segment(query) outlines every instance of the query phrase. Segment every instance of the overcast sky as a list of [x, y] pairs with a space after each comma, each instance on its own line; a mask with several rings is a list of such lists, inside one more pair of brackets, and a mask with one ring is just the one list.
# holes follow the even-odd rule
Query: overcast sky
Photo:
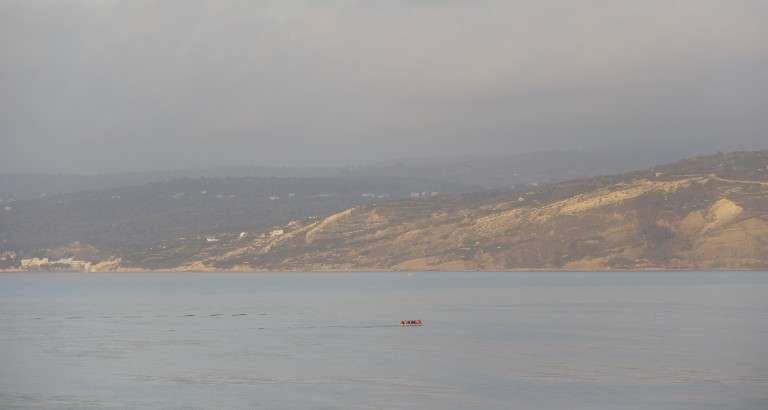
[[606, 147], [685, 147], [703, 152], [730, 148], [768, 148], [768, 3], [764, 0], [499, 0], [323, 1], [261, 0], [0, 0], [0, 172], [93, 172], [243, 165], [351, 164], [402, 157], [520, 152], [557, 148], [600, 149]]

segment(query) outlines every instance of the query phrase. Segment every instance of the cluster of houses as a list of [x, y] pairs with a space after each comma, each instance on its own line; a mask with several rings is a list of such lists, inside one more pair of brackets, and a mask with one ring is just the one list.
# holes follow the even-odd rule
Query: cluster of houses
[[410, 198], [413, 199], [425, 199], [434, 197], [438, 195], [440, 193], [432, 191], [434, 192], [411, 192], [410, 194]]
[[7, 262], [16, 260], [18, 256], [16, 252], [12, 251], [2, 251], [4, 252], [0, 252], [0, 262]]
[[[275, 238], [283, 235], [288, 231], [299, 228], [303, 225], [303, 222], [299, 220], [292, 220], [283, 227], [275, 227], [268, 231], [261, 233], [258, 238], [262, 239]], [[219, 243], [224, 238], [221, 236], [205, 236], [204, 239], [206, 243]], [[237, 236], [237, 240], [243, 240], [249, 238], [251, 235], [247, 232], [240, 232]], [[311, 221], [319, 219], [317, 216], [311, 216], [306, 219]], [[186, 238], [180, 237], [179, 240], [186, 240]]]
[[91, 263], [85, 261], [77, 260], [73, 258], [63, 258], [55, 260], [51, 260], [47, 257], [43, 258], [38, 258], [21, 259], [20, 267], [23, 270], [33, 271], [38, 270], [61, 270], [84, 271], [89, 271], [91, 267]]
[[380, 194], [368, 193], [364, 193], [360, 195], [362, 196], [360, 197], [368, 198], [385, 199], [390, 197], [390, 194]]
[[[237, 198], [237, 194], [218, 194], [214, 196], [219, 199], [229, 198], [230, 199]], [[175, 193], [170, 198], [177, 199], [183, 197], [187, 193], [181, 192]], [[278, 195], [271, 195], [267, 197], [271, 201], [276, 201], [282, 198]], [[208, 190], [202, 190], [198, 192], [202, 195], [208, 195]], [[289, 198], [293, 198], [297, 195], [294, 193], [288, 193], [287, 196]]]

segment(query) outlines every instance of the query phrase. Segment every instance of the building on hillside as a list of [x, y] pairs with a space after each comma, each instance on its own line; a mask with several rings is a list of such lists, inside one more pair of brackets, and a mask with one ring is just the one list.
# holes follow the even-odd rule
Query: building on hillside
[[426, 191], [422, 192], [414, 192], [410, 193], [410, 198], [413, 199], [425, 199], [437, 196], [440, 193], [435, 191], [429, 192]]
[[33, 269], [39, 269], [41, 266], [49, 264], [49, 258], [38, 258], [34, 258], [22, 259], [21, 262], [21, 268], [26, 270]]
[[284, 229], [275, 229], [270, 231], [270, 237], [277, 237], [282, 235], [285, 233]]
[[71, 257], [69, 258], [63, 258], [56, 260], [49, 260], [49, 258], [37, 258], [21, 259], [21, 268], [25, 270], [63, 270], [86, 271], [90, 270], [91, 263], [86, 261], [76, 260]]

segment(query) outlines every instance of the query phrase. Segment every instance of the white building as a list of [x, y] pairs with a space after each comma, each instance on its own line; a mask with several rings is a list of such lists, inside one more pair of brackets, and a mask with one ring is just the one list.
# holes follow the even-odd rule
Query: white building
[[48, 265], [49, 263], [48, 258], [32, 258], [28, 259], [21, 259], [21, 269], [29, 269], [38, 268], [43, 265]]
[[46, 269], [44, 270], [53, 269], [64, 269], [80, 271], [89, 271], [91, 265], [89, 262], [73, 259], [75, 258], [63, 258], [56, 260], [50, 260], [47, 258], [41, 258], [21, 259], [21, 265], [22, 269], [29, 270]]
[[271, 231], [270, 232], [270, 237], [277, 237], [282, 235], [285, 233], [283, 229], [275, 229]]

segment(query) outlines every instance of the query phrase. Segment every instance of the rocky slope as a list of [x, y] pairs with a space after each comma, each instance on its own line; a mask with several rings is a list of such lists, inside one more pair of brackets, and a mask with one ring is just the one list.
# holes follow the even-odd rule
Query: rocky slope
[[267, 232], [223, 233], [203, 241], [193, 238], [168, 242], [155, 249], [139, 249], [112, 255], [110, 269], [241, 270], [502, 270], [525, 269], [605, 270], [618, 269], [768, 269], [768, 151], [725, 154], [689, 159], [647, 171], [554, 184], [511, 193], [481, 194], [451, 194], [359, 206], [319, 219], [301, 219]]

